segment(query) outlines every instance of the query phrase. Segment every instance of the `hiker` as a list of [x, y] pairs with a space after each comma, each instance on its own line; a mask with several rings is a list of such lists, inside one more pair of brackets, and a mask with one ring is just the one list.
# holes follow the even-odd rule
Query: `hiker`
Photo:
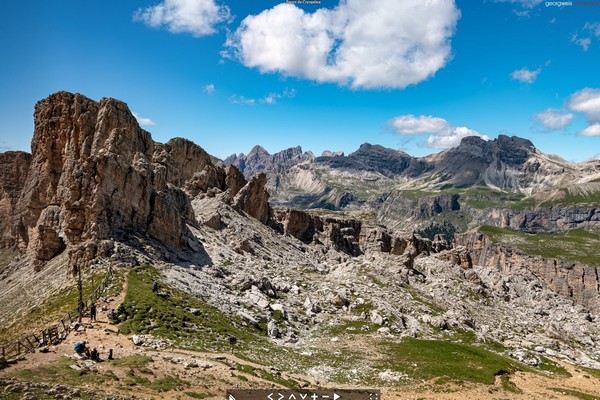
[[158, 282], [155, 280], [153, 283], [152, 289], [154, 293], [157, 293], [158, 291]]
[[93, 303], [90, 307], [90, 321], [96, 321], [96, 305], [94, 304]]
[[87, 346], [88, 341], [84, 340], [83, 342], [77, 342], [74, 347], [75, 352], [79, 355], [83, 357], [90, 357], [90, 352], [88, 347]]
[[93, 361], [100, 362], [101, 360], [99, 354], [99, 353], [96, 347], [93, 347], [90, 353], [90, 359]]
[[122, 303], [119, 303], [116, 308], [117, 316], [118, 317], [123, 314], [125, 314], [125, 309]]
[[116, 316], [115, 309], [111, 309], [107, 314], [108, 319], [112, 322], [112, 321], [116, 320]]

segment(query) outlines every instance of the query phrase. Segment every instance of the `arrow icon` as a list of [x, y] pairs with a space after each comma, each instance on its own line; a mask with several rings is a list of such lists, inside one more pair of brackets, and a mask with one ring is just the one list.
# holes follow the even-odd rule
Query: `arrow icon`
[[333, 395], [333, 400], [338, 400], [341, 396], [335, 393]]
[[269, 393], [271, 394], [267, 395], [267, 398], [270, 400], [274, 400], [273, 397], [273, 393]]

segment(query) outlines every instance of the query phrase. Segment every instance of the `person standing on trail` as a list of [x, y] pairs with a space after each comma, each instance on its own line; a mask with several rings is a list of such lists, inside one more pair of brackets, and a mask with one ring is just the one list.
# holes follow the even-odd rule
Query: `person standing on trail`
[[158, 282], [156, 280], [153, 282], [153, 286], [152, 289], [154, 293], [157, 293], [158, 291]]
[[93, 304], [90, 307], [90, 321], [96, 321], [96, 306], [97, 305]]

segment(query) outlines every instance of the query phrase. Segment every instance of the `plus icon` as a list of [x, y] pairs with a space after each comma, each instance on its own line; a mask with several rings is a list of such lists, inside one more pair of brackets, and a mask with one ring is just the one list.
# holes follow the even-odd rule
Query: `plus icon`
[[319, 396], [315, 393], [314, 392], [311, 396], [312, 400], [318, 400]]

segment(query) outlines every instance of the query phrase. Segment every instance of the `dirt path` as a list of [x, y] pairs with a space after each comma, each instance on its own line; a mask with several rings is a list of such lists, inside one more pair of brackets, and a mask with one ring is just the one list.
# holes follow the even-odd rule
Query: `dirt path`
[[[274, 381], [282, 380], [293, 381], [311, 387], [317, 386], [316, 380], [309, 376], [282, 373], [273, 368], [248, 362], [228, 353], [210, 353], [168, 348], [159, 350], [134, 345], [130, 336], [118, 334], [118, 327], [107, 320], [106, 311], [114, 308], [124, 300], [127, 289], [127, 279], [125, 279], [121, 293], [107, 302], [98, 304], [98, 321], [91, 323], [87, 317], [83, 322], [90, 325], [82, 332], [73, 331], [60, 345], [51, 346], [49, 353], [35, 353], [26, 355], [23, 361], [0, 372], [0, 377], [13, 377], [28, 373], [41, 380], [48, 378], [44, 374], [47, 369], [62, 362], [62, 369], [58, 371], [73, 379], [73, 372], [64, 362], [71, 363], [63, 356], [72, 357], [74, 353], [73, 347], [77, 341], [87, 339], [92, 347], [97, 347], [103, 358], [107, 358], [108, 350], [112, 349], [115, 362], [92, 363], [92, 370], [82, 376], [81, 381], [63, 383], [115, 393], [159, 399], [189, 399], [194, 397], [222, 399], [227, 388], [275, 388]], [[499, 377], [494, 385], [438, 385], [433, 382], [422, 382], [395, 386], [382, 389], [383, 399], [389, 400], [412, 399], [447, 399], [451, 400], [476, 399], [577, 399], [567, 393], [560, 393], [560, 390], [573, 390], [595, 396], [600, 400], [600, 380], [569, 364], [561, 363], [572, 376], [567, 378], [552, 378], [531, 373], [518, 372], [508, 378], [522, 393], [506, 392]], [[61, 376], [50, 375], [51, 380], [60, 380]], [[323, 387], [341, 387], [322, 383]], [[174, 381], [177, 388], [168, 385]]]

